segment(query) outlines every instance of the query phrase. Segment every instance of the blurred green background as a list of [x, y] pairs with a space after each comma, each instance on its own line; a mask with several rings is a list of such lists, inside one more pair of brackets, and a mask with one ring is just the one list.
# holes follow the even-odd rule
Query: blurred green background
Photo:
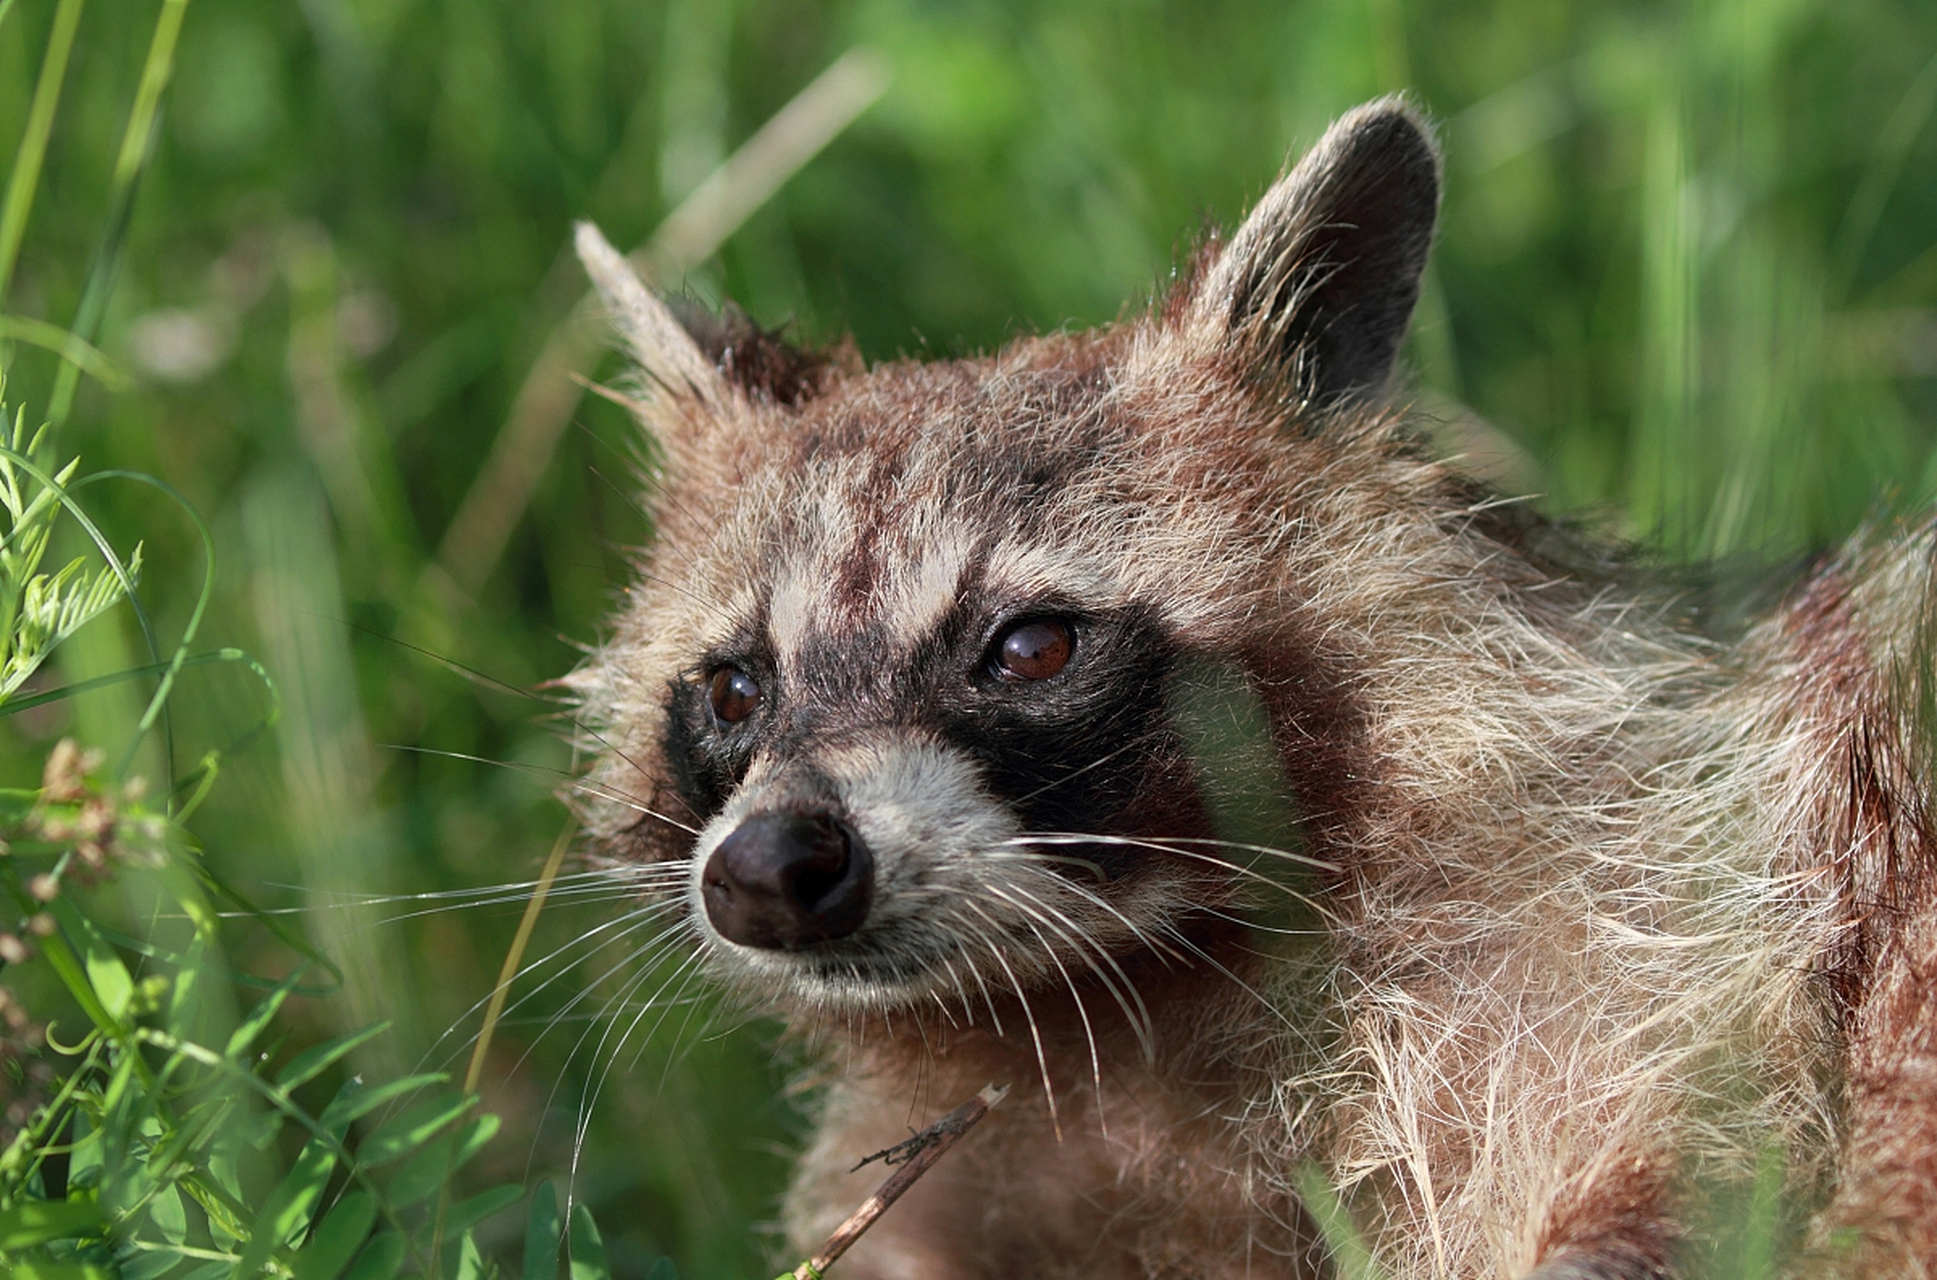
[[[627, 549], [649, 535], [628, 491], [635, 440], [621, 410], [533, 367], [584, 345], [570, 317], [585, 284], [567, 249], [573, 219], [594, 218], [621, 247], [638, 246], [821, 73], [836, 69], [653, 243], [663, 286], [823, 341], [851, 332], [870, 359], [983, 350], [1018, 332], [1101, 323], [1142, 306], [1210, 224], [1232, 224], [1294, 151], [1354, 102], [1406, 88], [1440, 121], [1448, 168], [1442, 234], [1408, 353], [1420, 402], [1448, 443], [1501, 484], [1686, 560], [1780, 559], [1826, 545], [1882, 511], [1926, 506], [1937, 489], [1937, 6], [1926, 0], [1735, 0], [1709, 3], [1085, 2], [710, 0], [191, 0], [151, 157], [123, 229], [107, 208], [122, 131], [162, 3], [100, 0], [86, 7], [5, 313], [72, 327], [95, 263], [99, 345], [127, 381], [81, 381], [57, 445], [89, 469], [138, 468], [176, 485], [214, 527], [220, 562], [203, 642], [242, 645], [266, 663], [285, 699], [276, 731], [231, 761], [192, 825], [221, 873], [281, 908], [346, 966], [348, 991], [299, 1013], [299, 1036], [395, 1016], [400, 1025], [365, 1069], [444, 1062], [467, 1048], [520, 904], [423, 897], [530, 880], [565, 819], [553, 794], [574, 764], [545, 681], [570, 669], [620, 588]], [[566, 1171], [588, 1105], [575, 1193], [594, 1207], [622, 1275], [667, 1252], [694, 1277], [767, 1275], [770, 1220], [797, 1128], [769, 1027], [714, 1016], [668, 962], [624, 964], [648, 939], [606, 925], [621, 906], [590, 893], [549, 907], [532, 957], [569, 947], [522, 984], [487, 1071], [486, 1102], [508, 1121], [481, 1178]], [[88, 502], [119, 547], [146, 540], [145, 602], [166, 645], [183, 627], [202, 573], [193, 527], [149, 489], [104, 482]], [[248, 730], [265, 699], [236, 667], [190, 671], [140, 768], [160, 778]], [[146, 692], [128, 685], [0, 723], [0, 783], [29, 782], [56, 737], [125, 742]], [[0, 149], [21, 138], [56, 4], [0, 4]], [[50, 684], [146, 660], [126, 611], [83, 631]], [[36, 420], [60, 411], [54, 359], [25, 344], [4, 346], [7, 400]], [[288, 963], [267, 941], [242, 963]]]

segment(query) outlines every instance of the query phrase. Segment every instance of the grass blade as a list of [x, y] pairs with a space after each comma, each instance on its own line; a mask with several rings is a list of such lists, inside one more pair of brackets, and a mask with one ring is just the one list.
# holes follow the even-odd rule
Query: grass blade
[[4, 205], [0, 205], [0, 306], [4, 304], [28, 220], [79, 21], [85, 0], [61, 0], [44, 54], [24, 134], [9, 179]]
[[[151, 42], [112, 176], [103, 232], [92, 261], [71, 331], [83, 341], [92, 341], [112, 290], [140, 178], [151, 159], [158, 130], [160, 98], [172, 75], [175, 52], [188, 0], [165, 0]], [[61, 366], [49, 407], [49, 420], [58, 427], [70, 410], [80, 371], [72, 363]]]

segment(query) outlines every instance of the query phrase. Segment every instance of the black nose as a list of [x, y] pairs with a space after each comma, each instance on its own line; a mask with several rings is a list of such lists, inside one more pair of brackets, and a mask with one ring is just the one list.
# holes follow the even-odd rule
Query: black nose
[[748, 818], [719, 844], [707, 863], [702, 878], [702, 893], [708, 918], [720, 935], [737, 944], [768, 949], [795, 950], [853, 934], [865, 920], [871, 895], [872, 858], [864, 842], [850, 827], [830, 815], [815, 813], [776, 813]]

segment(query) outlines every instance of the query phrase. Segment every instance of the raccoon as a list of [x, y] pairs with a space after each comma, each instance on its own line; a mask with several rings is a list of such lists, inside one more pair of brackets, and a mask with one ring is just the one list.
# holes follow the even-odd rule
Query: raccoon
[[[1434, 458], [1393, 374], [1437, 220], [1441, 163], [1431, 128], [1407, 100], [1382, 99], [1342, 116], [1227, 237], [1212, 237], [1148, 311], [1101, 330], [1021, 339], [984, 358], [862, 365], [851, 353], [796, 350], [738, 316], [685, 328], [589, 225], [577, 243], [638, 371], [637, 412], [657, 450], [646, 499], [657, 531], [608, 635], [569, 682], [594, 760], [578, 801], [603, 858], [666, 902], [706, 973], [815, 1047], [818, 1119], [784, 1204], [788, 1234], [804, 1253], [872, 1189], [856, 1163], [993, 1081], [1015, 1093], [839, 1263], [851, 1279], [1329, 1277], [1341, 1239], [1389, 1276], [1610, 1280], [1703, 1274], [1732, 1249], [1777, 1249], [1785, 1275], [1926, 1276], [1937, 1270], [1937, 945], [1930, 796], [1932, 528], [1880, 526], [1816, 565], [1776, 608], [1725, 643], [1702, 634], [1672, 592]], [[1729, 1235], [1749, 1201], [1780, 1203], [1758, 1244]]]

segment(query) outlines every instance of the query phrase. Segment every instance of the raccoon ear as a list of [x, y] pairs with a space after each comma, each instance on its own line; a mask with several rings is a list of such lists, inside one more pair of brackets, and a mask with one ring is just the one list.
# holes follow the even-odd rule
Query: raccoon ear
[[647, 288], [629, 262], [606, 239], [592, 223], [580, 222], [576, 228], [577, 253], [611, 314], [613, 323], [646, 377], [672, 395], [696, 399], [709, 406], [723, 405], [731, 391], [719, 372], [666, 306]]
[[1376, 396], [1384, 389], [1416, 300], [1436, 221], [1441, 163], [1427, 124], [1403, 98], [1389, 97], [1358, 107], [1334, 123], [1317, 145], [1267, 192], [1192, 290], [1187, 324], [1238, 360], [1245, 373], [1288, 386], [1293, 395], [1319, 410]]
[[860, 353], [850, 338], [832, 347], [816, 348], [789, 342], [780, 331], [764, 329], [730, 301], [715, 313], [674, 299], [670, 304], [674, 317], [723, 379], [753, 401], [795, 407], [822, 393], [839, 377], [863, 372]]

